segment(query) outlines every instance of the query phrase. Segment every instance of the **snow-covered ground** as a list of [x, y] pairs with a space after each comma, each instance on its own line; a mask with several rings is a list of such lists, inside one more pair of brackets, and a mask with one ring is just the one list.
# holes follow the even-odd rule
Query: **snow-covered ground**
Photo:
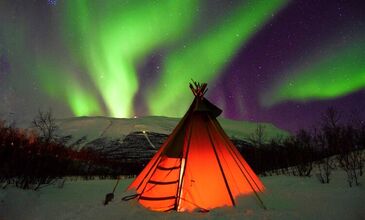
[[262, 179], [267, 189], [262, 197], [268, 209], [263, 211], [254, 198], [248, 197], [239, 198], [238, 205], [234, 208], [219, 208], [206, 213], [179, 213], [173, 212], [165, 213], [153, 212], [143, 208], [134, 200], [126, 202], [120, 201], [122, 197], [131, 193], [123, 192], [132, 179], [122, 180], [116, 191], [116, 197], [110, 205], [104, 206], [102, 204], [105, 194], [111, 191], [115, 183], [113, 180], [67, 181], [62, 189], [55, 186], [44, 188], [39, 191], [26, 191], [10, 187], [4, 190], [0, 189], [0, 220], [35, 219], [110, 219], [172, 219], [176, 220], [181, 219], [278, 219], [282, 220], [291, 219], [365, 219], [365, 176], [361, 177], [360, 182], [364, 185], [350, 188], [346, 181], [346, 174], [341, 171], [336, 171], [330, 184], [320, 184], [315, 177], [305, 178], [289, 176], [281, 176], [263, 177]]

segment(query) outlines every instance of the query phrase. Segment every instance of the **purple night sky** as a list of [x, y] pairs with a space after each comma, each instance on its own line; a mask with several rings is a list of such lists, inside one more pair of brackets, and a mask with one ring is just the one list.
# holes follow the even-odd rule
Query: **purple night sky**
[[[330, 1], [304, 0], [302, 1], [290, 1], [267, 20], [229, 59], [219, 73], [208, 80], [208, 99], [223, 109], [223, 116], [232, 119], [272, 123], [281, 128], [292, 131], [317, 125], [320, 121], [321, 115], [327, 108], [334, 107], [345, 115], [347, 120], [355, 115], [362, 121], [365, 117], [365, 64], [365, 21], [365, 1], [346, 1], [338, 0]], [[18, 122], [29, 121], [39, 109], [52, 108], [58, 118], [78, 116], [71, 111], [69, 103], [50, 92], [51, 88], [43, 89], [33, 61], [33, 57], [54, 57], [64, 69], [71, 70], [77, 69], [77, 73], [68, 75], [80, 80], [79, 84], [90, 90], [100, 104], [100, 113], [91, 115], [115, 116], [107, 112], [107, 103], [102, 101], [103, 93], [97, 90], [97, 85], [91, 84], [92, 80], [81, 76], [88, 69], [77, 62], [84, 60], [75, 58], [83, 48], [71, 45], [71, 50], [67, 51], [67, 39], [57, 31], [64, 28], [57, 20], [64, 17], [61, 1], [44, 1], [39, 0], [30, 2], [17, 1], [0, 3], [0, 118]], [[153, 86], [158, 84], [164, 64], [171, 51], [186, 38], [193, 42], [201, 39], [199, 30], [211, 28], [222, 17], [228, 16], [244, 2], [238, 1], [204, 1], [192, 14], [200, 15], [190, 34], [171, 44], [155, 48], [145, 55], [136, 66], [136, 73], [139, 86], [132, 100], [133, 114], [141, 116], [154, 114], [149, 110], [148, 93]], [[311, 84], [319, 84], [324, 95], [313, 95], [309, 90]], [[270, 92], [274, 101], [270, 104], [261, 97], [271, 97]], [[342, 81], [341, 73], [337, 69], [346, 69], [343, 75], [346, 80]], [[68, 90], [55, 85], [56, 92]], [[22, 38], [17, 39], [17, 33], [22, 31]], [[345, 54], [352, 59], [339, 59]], [[287, 87], [288, 82], [293, 83], [294, 88]], [[321, 70], [333, 68], [333, 72]], [[19, 25], [27, 28], [17, 30]], [[186, 93], [190, 92], [186, 84]]]
[[[286, 8], [267, 25], [246, 45], [241, 49], [221, 76], [216, 86], [221, 89], [214, 90], [209, 96], [213, 101], [219, 103], [219, 98], [222, 91], [226, 98], [224, 104], [229, 107], [224, 108], [224, 116], [230, 118], [241, 119], [253, 121], [263, 121], [270, 122], [282, 128], [293, 131], [299, 128], [307, 128], [317, 125], [320, 121], [322, 113], [329, 107], [333, 107], [351, 118], [354, 112], [364, 121], [365, 115], [362, 110], [365, 106], [365, 94], [363, 89], [334, 99], [299, 102], [292, 101], [279, 104], [269, 108], [262, 107], [259, 102], [260, 91], [264, 90], [274, 81], [280, 81], [284, 76], [283, 71], [292, 63], [302, 59], [313, 51], [313, 48], [321, 48], [324, 40], [336, 35], [346, 41], [351, 41], [353, 37], [351, 31], [342, 31], [349, 27], [365, 32], [365, 2], [361, 1], [294, 1]], [[240, 101], [235, 101], [237, 96], [244, 103], [245, 109], [240, 112]], [[363, 69], [363, 78], [365, 81], [365, 69]], [[315, 62], [315, 60], [307, 60], [304, 62]]]

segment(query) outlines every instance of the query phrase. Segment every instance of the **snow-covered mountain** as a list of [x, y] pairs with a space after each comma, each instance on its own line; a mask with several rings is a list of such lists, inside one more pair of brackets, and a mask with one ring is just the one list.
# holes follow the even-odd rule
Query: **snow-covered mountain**
[[[57, 120], [60, 131], [63, 135], [72, 135], [75, 140], [84, 136], [85, 136], [89, 142], [99, 138], [119, 139], [123, 139], [128, 135], [132, 133], [144, 131], [150, 133], [164, 134], [166, 135], [170, 134], [181, 118], [173, 118], [158, 116], [147, 116], [149, 117], [133, 118], [121, 118], [99, 117], [79, 117]], [[231, 137], [244, 140], [250, 137], [254, 133], [258, 123], [249, 122], [243, 121], [237, 121], [221, 118], [218, 119], [227, 134]], [[259, 123], [259, 124], [264, 126], [265, 139], [270, 139], [279, 136], [287, 136], [288, 132], [280, 129], [269, 123]]]
[[[137, 161], [148, 161], [167, 138], [179, 121], [179, 118], [173, 118], [154, 116], [148, 117], [124, 119], [104, 117], [84, 117], [63, 119], [57, 120], [59, 131], [61, 135], [71, 135], [74, 142], [82, 137], [86, 140], [79, 146], [95, 149], [105, 154], [111, 159]], [[225, 119], [220, 119], [219, 121], [229, 136], [233, 139], [237, 147], [247, 145], [247, 140], [255, 131], [258, 125], [257, 123], [253, 123], [242, 121], [236, 121]], [[280, 136], [287, 136], [288, 132], [281, 130], [270, 124], [264, 123], [259, 124], [263, 126], [266, 140]]]

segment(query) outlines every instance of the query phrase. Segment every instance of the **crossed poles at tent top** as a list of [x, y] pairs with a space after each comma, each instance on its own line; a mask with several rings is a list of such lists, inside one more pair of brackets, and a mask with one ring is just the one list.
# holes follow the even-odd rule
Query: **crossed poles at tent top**
[[203, 98], [205, 94], [208, 90], [207, 87], [207, 83], [205, 83], [201, 84], [193, 80], [192, 79], [192, 83], [189, 83], [189, 86], [195, 96], [200, 98], [201, 99]]

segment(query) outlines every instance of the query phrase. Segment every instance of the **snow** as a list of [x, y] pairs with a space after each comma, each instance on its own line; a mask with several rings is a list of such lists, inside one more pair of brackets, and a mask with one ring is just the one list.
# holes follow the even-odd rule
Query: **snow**
[[[267, 189], [262, 198], [268, 209], [264, 211], [253, 197], [242, 197], [238, 199], [237, 206], [214, 209], [207, 213], [179, 213], [175, 212], [163, 213], [150, 211], [142, 207], [134, 200], [126, 202], [120, 200], [124, 196], [132, 193], [123, 191], [133, 179], [121, 180], [115, 194], [115, 199], [107, 206], [102, 205], [105, 194], [111, 192], [116, 180], [88, 180], [66, 181], [64, 187], [60, 188], [56, 185], [44, 188], [39, 191], [23, 190], [12, 187], [5, 189], [0, 189], [0, 220], [25, 219], [85, 219], [89, 220], [98, 219], [172, 219], [176, 220], [183, 219], [278, 219], [282, 220], [289, 219], [365, 219], [365, 191], [363, 185], [350, 188], [346, 181], [346, 174], [341, 171], [335, 171], [330, 184], [322, 184], [314, 177], [273, 176], [261, 178]], [[364, 184], [365, 179], [363, 175], [359, 182]]]

